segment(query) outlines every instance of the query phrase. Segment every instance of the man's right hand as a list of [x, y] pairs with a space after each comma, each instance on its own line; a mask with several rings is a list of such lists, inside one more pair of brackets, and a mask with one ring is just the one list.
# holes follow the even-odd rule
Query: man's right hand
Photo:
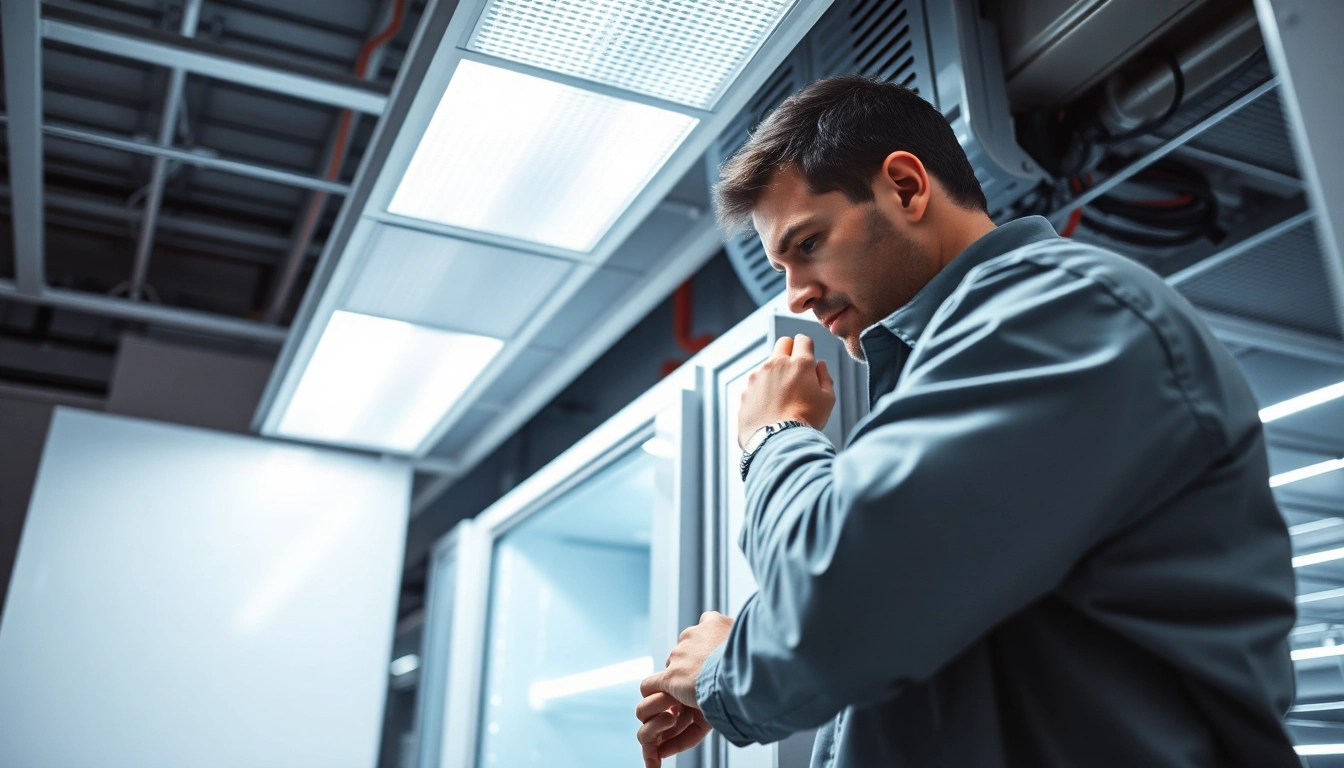
[[645, 768], [659, 768], [662, 759], [688, 750], [701, 743], [711, 730], [710, 726], [699, 709], [681, 704], [666, 692], [642, 691], [646, 696], [636, 708], [636, 715], [643, 724], [638, 731], [638, 739], [642, 748]]

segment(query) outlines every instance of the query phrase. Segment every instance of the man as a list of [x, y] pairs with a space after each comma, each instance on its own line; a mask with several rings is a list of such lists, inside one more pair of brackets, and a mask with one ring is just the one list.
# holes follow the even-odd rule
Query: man
[[747, 505], [740, 543], [760, 587], [733, 621], [712, 612], [683, 633], [664, 670], [644, 681], [639, 734], [647, 766], [698, 743], [712, 727], [734, 744], [769, 743], [817, 726], [813, 766], [1079, 767], [1299, 766], [1281, 720], [1293, 696], [1293, 674], [1286, 641], [1295, 617], [1289, 537], [1269, 490], [1265, 447], [1255, 402], [1234, 361], [1184, 300], [1151, 271], [1105, 250], [1059, 238], [1044, 218], [1032, 217], [993, 227], [982, 191], [948, 124], [933, 107], [900, 86], [849, 76], [816, 82], [784, 102], [725, 166], [716, 193], [719, 215], [729, 229], [753, 223], [774, 266], [786, 272], [789, 308], [810, 311], [868, 367], [871, 410], [839, 451], [820, 432], [834, 402], [830, 379], [805, 336], [782, 340], [743, 394], [738, 440], [743, 444]]

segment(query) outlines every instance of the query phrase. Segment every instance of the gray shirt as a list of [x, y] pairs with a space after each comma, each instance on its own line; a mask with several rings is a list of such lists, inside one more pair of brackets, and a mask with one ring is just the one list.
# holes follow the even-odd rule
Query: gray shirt
[[815, 429], [791, 428], [769, 439], [754, 460], [746, 485], [747, 505], [740, 543], [760, 588], [738, 615], [727, 641], [707, 661], [697, 681], [698, 701], [712, 726], [734, 744], [767, 743], [818, 725], [813, 766], [1068, 767], [1300, 766], [1281, 721], [1293, 698], [1293, 673], [1286, 639], [1296, 617], [1289, 536], [1269, 490], [1265, 444], [1256, 404], [1235, 362], [1182, 297], [1144, 267], [1104, 250], [1059, 238], [1045, 219], [1032, 216], [1000, 227], [968, 247], [903, 308], [863, 333], [872, 409], [839, 452]]

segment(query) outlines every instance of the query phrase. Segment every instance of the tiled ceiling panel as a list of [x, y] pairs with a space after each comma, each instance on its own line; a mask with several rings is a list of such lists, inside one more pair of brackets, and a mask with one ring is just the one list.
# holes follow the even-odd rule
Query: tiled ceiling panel
[[344, 306], [351, 311], [408, 321], [430, 326], [504, 339], [511, 338], [567, 275], [573, 265], [563, 260], [396, 227], [381, 225], [370, 241], [366, 256]]

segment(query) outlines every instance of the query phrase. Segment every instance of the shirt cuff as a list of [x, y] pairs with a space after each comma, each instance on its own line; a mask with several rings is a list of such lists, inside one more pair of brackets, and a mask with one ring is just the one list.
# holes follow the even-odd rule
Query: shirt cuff
[[717, 647], [706, 659], [696, 680], [696, 698], [702, 712], [712, 728], [734, 745], [740, 747], [746, 746], [756, 741], [741, 731], [728, 714], [722, 686], [719, 679], [719, 669], [726, 643]]

